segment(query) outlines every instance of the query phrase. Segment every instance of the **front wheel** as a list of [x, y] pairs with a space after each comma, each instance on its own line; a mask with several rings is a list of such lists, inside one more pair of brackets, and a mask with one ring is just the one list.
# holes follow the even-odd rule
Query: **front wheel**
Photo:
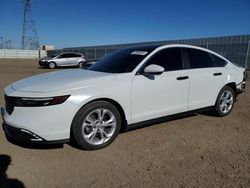
[[92, 150], [100, 149], [112, 143], [119, 133], [121, 126], [121, 117], [119, 112], [115, 106], [108, 102], [104, 101], [97, 101], [88, 104], [80, 109], [76, 115], [73, 121], [72, 126], [72, 135], [77, 144], [83, 149]]
[[55, 69], [56, 68], [56, 64], [53, 62], [49, 62], [48, 67], [51, 69]]
[[227, 116], [232, 111], [235, 101], [235, 94], [234, 90], [230, 87], [228, 86], [224, 86], [220, 92], [217, 98], [216, 104], [215, 106], [215, 110], [217, 114], [218, 115], [224, 117], [222, 116]]

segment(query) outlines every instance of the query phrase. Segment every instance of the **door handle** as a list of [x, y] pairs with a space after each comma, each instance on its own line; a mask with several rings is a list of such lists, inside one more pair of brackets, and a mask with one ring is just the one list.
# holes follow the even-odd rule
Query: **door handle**
[[219, 76], [223, 74], [220, 72], [216, 73], [213, 73], [214, 76]]
[[189, 76], [181, 76], [176, 78], [178, 80], [184, 80], [189, 78]]

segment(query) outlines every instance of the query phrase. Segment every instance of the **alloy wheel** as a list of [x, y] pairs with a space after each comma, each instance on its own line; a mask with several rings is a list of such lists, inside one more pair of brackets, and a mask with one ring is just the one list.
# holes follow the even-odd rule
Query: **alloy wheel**
[[113, 135], [115, 131], [116, 127], [116, 120], [115, 116], [110, 110], [102, 108], [100, 108], [90, 112], [86, 117], [83, 122], [82, 129], [83, 138], [90, 144], [95, 145], [99, 145], [104, 143], [108, 141]]
[[228, 113], [231, 109], [233, 105], [234, 96], [232, 92], [229, 90], [225, 90], [221, 95], [219, 102], [219, 107], [221, 112], [225, 114]]

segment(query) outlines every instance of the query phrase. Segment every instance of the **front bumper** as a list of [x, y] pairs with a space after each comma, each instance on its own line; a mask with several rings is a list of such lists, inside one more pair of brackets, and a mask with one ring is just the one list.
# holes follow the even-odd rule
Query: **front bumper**
[[46, 61], [39, 60], [39, 66], [42, 66], [47, 67], [49, 63], [50, 62]]
[[237, 85], [237, 94], [240, 94], [245, 92], [246, 90], [246, 82], [243, 82]]
[[243, 78], [242, 83], [241, 81], [238, 85], [237, 83], [237, 93], [240, 94], [246, 91], [246, 85], [247, 75], [247, 71], [244, 71], [243, 76]]
[[2, 126], [7, 138], [9, 138], [19, 142], [26, 143], [31, 143], [48, 144], [56, 144], [65, 143], [69, 142], [69, 139], [66, 139], [49, 141], [43, 138], [28, 130], [22, 128], [18, 128], [13, 126], [8, 125], [5, 121], [4, 116], [5, 111], [4, 108], [1, 108], [1, 113], [3, 121]]

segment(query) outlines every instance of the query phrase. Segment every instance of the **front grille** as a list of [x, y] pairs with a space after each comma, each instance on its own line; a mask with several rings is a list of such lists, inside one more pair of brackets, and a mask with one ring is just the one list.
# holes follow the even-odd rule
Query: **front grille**
[[8, 114], [11, 115], [14, 110], [15, 106], [20, 106], [21, 102], [20, 98], [18, 97], [10, 97], [6, 95], [5, 96], [5, 107]]
[[45, 61], [39, 60], [39, 65], [41, 66], [45, 66], [47, 63], [47, 61]]

